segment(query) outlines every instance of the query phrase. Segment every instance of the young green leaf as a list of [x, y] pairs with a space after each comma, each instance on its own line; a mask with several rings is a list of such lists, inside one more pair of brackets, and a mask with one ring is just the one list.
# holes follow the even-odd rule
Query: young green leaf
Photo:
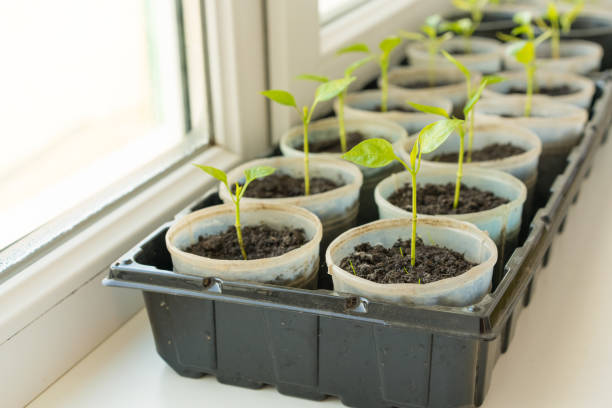
[[463, 120], [457, 119], [443, 119], [430, 124], [423, 128], [419, 134], [421, 152], [425, 154], [430, 153], [437, 149], [457, 128], [463, 124]]
[[463, 73], [466, 78], [470, 78], [471, 74], [469, 70], [461, 63], [447, 52], [444, 50], [442, 50], [443, 55], [451, 62]]
[[275, 102], [276, 102], [282, 105], [291, 106], [297, 108], [297, 104], [296, 104], [294, 96], [290, 93], [282, 90], [268, 90], [260, 92], [261, 94]]
[[561, 17], [561, 26], [564, 33], [568, 33], [571, 29], [571, 26], [576, 19], [582, 11], [584, 4], [582, 1], [576, 4], [572, 9], [565, 13]]
[[442, 21], [442, 17], [438, 14], [434, 14], [429, 16], [425, 19], [425, 25], [432, 28], [436, 29], [438, 26]]
[[519, 41], [522, 40], [518, 37], [511, 35], [506, 34], [501, 32], [496, 33], [496, 37], [500, 40], [506, 42], [510, 42]]
[[354, 163], [365, 167], [374, 168], [382, 167], [387, 165], [395, 160], [396, 156], [393, 150], [391, 143], [383, 139], [376, 138], [363, 141], [346, 153], [341, 156], [343, 158]]
[[513, 21], [518, 24], [521, 25], [530, 25], [532, 21], [532, 16], [531, 12], [527, 11], [520, 11], [513, 16]]
[[[407, 40], [420, 41], [424, 40], [426, 38], [423, 34], [416, 32], [410, 32], [402, 30], [401, 30], [399, 34]], [[425, 31], [425, 27], [424, 26], [423, 31]]]
[[468, 11], [470, 10], [470, 5], [468, 1], [462, 0], [452, 0], [452, 4], [457, 8], [461, 10]]
[[276, 169], [272, 167], [266, 166], [260, 166], [256, 167], [250, 168], [244, 171], [245, 177], [245, 184], [250, 182], [258, 178], [265, 177], [274, 173]]
[[558, 21], [559, 17], [559, 15], [555, 3], [551, 1], [551, 2], [548, 3], [547, 8], [546, 17], [551, 23], [554, 22]]
[[222, 182], [227, 186], [227, 176], [225, 172], [216, 168], [209, 166], [194, 164], [194, 165], [207, 173], [216, 179]]
[[400, 38], [396, 36], [389, 36], [381, 41], [379, 45], [380, 50], [386, 55], [390, 54], [391, 51], [401, 43], [401, 38]]
[[449, 116], [447, 112], [443, 109], [439, 107], [424, 105], [423, 105], [409, 101], [405, 102], [415, 109], [420, 111], [424, 113], [432, 114], [445, 117], [445, 118], [449, 118]]
[[517, 61], [523, 64], [528, 64], [532, 62], [535, 58], [535, 47], [533, 42], [526, 42], [521, 48], [516, 51], [515, 56]]
[[319, 102], [326, 101], [332, 99], [345, 90], [357, 77], [348, 77], [329, 81], [320, 85], [317, 89], [315, 95], [315, 104]]
[[329, 78], [324, 76], [320, 76], [312, 74], [301, 74], [296, 77], [296, 79], [303, 80], [309, 80], [324, 83], [329, 81]]
[[344, 73], [345, 73], [345, 77], [350, 77], [354, 71], [360, 67], [373, 59], [374, 58], [373, 54], [363, 58], [353, 63], [348, 67], [346, 69]]
[[368, 53], [370, 52], [369, 47], [365, 44], [361, 43], [357, 43], [346, 47], [341, 49], [336, 52], [336, 55], [339, 55], [347, 53], [359, 52], [364, 53]]
[[475, 105], [478, 101], [480, 99], [481, 95], [484, 90], [488, 85], [497, 83], [505, 81], [506, 79], [502, 77], [496, 76], [486, 76], [482, 79], [478, 89], [474, 93], [466, 104], [463, 110], [465, 118], [472, 111]]

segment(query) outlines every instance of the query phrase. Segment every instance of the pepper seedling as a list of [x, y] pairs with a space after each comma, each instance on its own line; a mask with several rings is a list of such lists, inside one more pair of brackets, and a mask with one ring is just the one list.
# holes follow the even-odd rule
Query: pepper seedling
[[464, 75], [466, 80], [467, 94], [467, 103], [463, 109], [465, 121], [469, 121], [468, 134], [467, 162], [470, 163], [472, 159], [472, 154], [474, 134], [474, 107], [479, 100], [486, 86], [504, 81], [506, 79], [498, 76], [484, 76], [481, 80], [478, 87], [472, 91], [471, 83], [472, 73], [460, 62], [445, 51], [442, 51], [444, 56], [460, 70]]
[[211, 166], [209, 166], [194, 164], [194, 165], [221, 182], [225, 185], [232, 201], [235, 207], [235, 227], [239, 246], [244, 260], [247, 260], [247, 256], [243, 240], [240, 221], [240, 201], [244, 194], [249, 184], [256, 179], [265, 177], [275, 172], [275, 168], [267, 166], [261, 166], [249, 168], [244, 171], [245, 181], [243, 185], [236, 183], [235, 188], [235, 193], [233, 193], [228, 184], [226, 173], [221, 170]]
[[435, 84], [435, 67], [436, 57], [439, 53], [440, 49], [445, 42], [453, 37], [452, 32], [446, 32], [438, 36], [440, 23], [442, 22], [442, 18], [439, 15], [435, 14], [430, 16], [425, 20], [425, 24], [420, 28], [422, 32], [416, 32], [400, 31], [400, 36], [404, 37], [405, 39], [419, 42], [425, 44], [428, 52], [429, 60], [429, 68], [428, 72], [429, 80], [429, 85], [433, 87]]
[[456, 118], [451, 119], [443, 109], [435, 107], [428, 107], [431, 113], [445, 116], [445, 119], [432, 123], [423, 128], [419, 134], [410, 154], [410, 167], [395, 154], [391, 143], [386, 140], [377, 138], [365, 140], [346, 153], [341, 157], [354, 163], [365, 167], [376, 168], [385, 166], [396, 160], [401, 163], [411, 176], [412, 194], [412, 227], [411, 250], [411, 265], [415, 266], [416, 255], [417, 197], [417, 175], [420, 169], [421, 161], [421, 155], [433, 152], [457, 129], [461, 127], [462, 121]]
[[390, 36], [383, 39], [379, 44], [379, 48], [382, 52], [378, 54], [372, 53], [367, 45], [362, 43], [354, 44], [339, 50], [335, 53], [338, 55], [355, 52], [370, 54], [373, 60], [375, 58], [379, 65], [381, 70], [381, 112], [388, 112], [388, 70], [390, 62], [390, 56], [392, 51], [398, 46], [399, 46], [402, 40], [396, 36]]
[[[528, 12], [520, 12], [514, 15], [513, 20], [519, 25], [512, 30], [511, 35], [499, 33], [498, 36], [501, 40], [514, 43], [508, 48], [507, 52], [515, 57], [518, 62], [525, 66], [527, 80], [526, 99], [524, 111], [524, 116], [528, 117], [531, 115], [532, 103], [532, 98], [534, 90], [537, 86], [535, 82], [536, 68], [536, 48], [551, 36], [551, 31], [547, 30], [541, 34], [536, 38], [532, 25], [532, 15]], [[526, 39], [519, 38], [518, 35], [524, 35]]]
[[[303, 106], [301, 112], [297, 105], [294, 96], [289, 92], [282, 90], [267, 90], [260, 93], [266, 97], [275, 102], [285, 106], [293, 107], [301, 116], [303, 127], [304, 170], [305, 191], [305, 195], [310, 195], [309, 159], [308, 128], [313, 113], [318, 103], [330, 100], [337, 96], [347, 88], [356, 78], [350, 77], [324, 82], [317, 87], [311, 107]], [[306, 79], [305, 76], [311, 76], [307, 74], [301, 79]], [[320, 77], [322, 80], [324, 77]]]
[[[571, 26], [582, 11], [584, 5], [583, 1], [579, 1], [570, 9], [565, 12], [560, 14], [555, 3], [551, 1], [548, 3], [547, 10], [543, 18], [541, 17], [536, 18], [535, 21], [538, 26], [543, 32], [550, 31], [551, 33], [551, 55], [554, 60], [560, 58], [560, 41], [561, 31], [566, 34], [571, 30]], [[545, 19], [549, 22], [548, 24], [543, 20]]]
[[470, 14], [471, 18], [464, 18], [457, 21], [444, 24], [445, 28], [455, 32], [463, 36], [466, 41], [466, 50], [469, 54], [471, 51], [471, 37], [481, 23], [483, 16], [483, 10], [490, 0], [453, 0], [452, 3], [455, 7]]

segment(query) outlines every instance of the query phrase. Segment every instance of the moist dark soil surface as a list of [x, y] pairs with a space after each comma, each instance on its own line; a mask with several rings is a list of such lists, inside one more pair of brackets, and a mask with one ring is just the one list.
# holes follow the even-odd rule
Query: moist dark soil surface
[[[388, 112], [398, 112], [409, 113], [413, 113], [417, 112], [417, 111], [409, 106], [395, 105], [390, 105], [386, 108]], [[372, 110], [376, 112], [382, 112], [381, 107], [382, 106], [378, 105]]]
[[411, 89], [420, 89], [431, 88], [446, 86], [456, 84], [462, 82], [460, 81], [440, 80], [436, 80], [433, 87], [430, 85], [429, 81], [425, 80], [425, 81], [410, 82], [399, 85], [404, 88]]
[[[461, 187], [458, 206], [455, 210], [453, 207], [455, 188], [455, 183], [439, 184], [417, 185], [417, 212], [420, 214], [439, 215], [464, 214], [488, 210], [510, 202], [507, 199], [497, 196], [491, 192], [463, 185]], [[412, 211], [412, 188], [410, 184], [405, 184], [388, 198], [389, 203], [408, 211]]]
[[[476, 162], [501, 159], [521, 154], [525, 152], [525, 149], [511, 144], [512, 143], [500, 144], [497, 143], [486, 146], [482, 149], [472, 151], [472, 161]], [[459, 152], [452, 152], [439, 155], [433, 157], [431, 161], [455, 163], [458, 161]], [[467, 159], [467, 150], [464, 154], [464, 163]]]
[[[563, 86], [549, 87], [539, 87], [537, 94], [541, 95], [552, 96], [562, 96], [574, 94], [578, 92], [577, 90], [567, 85], [561, 85]], [[526, 89], [519, 87], [511, 87], [507, 92], [507, 94], [526, 94]]]
[[390, 248], [386, 248], [381, 245], [373, 246], [369, 243], [364, 243], [355, 247], [353, 253], [343, 259], [340, 264], [341, 268], [358, 276], [379, 283], [429, 283], [463, 274], [476, 265], [466, 260], [462, 254], [446, 248], [430, 245], [424, 245], [421, 239], [417, 237], [416, 248], [416, 260], [415, 265], [411, 267], [410, 256], [410, 240], [399, 240]]
[[[304, 185], [304, 178], [299, 178], [284, 174], [273, 174], [261, 179], [256, 179], [250, 183], [245, 193], [245, 197], [258, 198], [278, 198], [302, 196], [305, 192]], [[313, 176], [310, 180], [310, 194], [317, 194], [326, 192], [340, 187], [341, 185], [332, 180]], [[235, 194], [235, 185], [232, 189]]]
[[[300, 247], [307, 242], [304, 230], [284, 228], [279, 230], [263, 225], [241, 227], [243, 239], [248, 259], [258, 259], [279, 256], [292, 250]], [[238, 242], [235, 227], [231, 226], [224, 232], [218, 234], [206, 236], [199, 236], [198, 242], [186, 248], [184, 251], [197, 255], [215, 259], [228, 260], [243, 260]]]
[[[309, 140], [309, 153], [341, 153], [342, 151], [339, 137], [334, 139], [313, 142]], [[354, 132], [347, 132], [346, 136], [347, 144], [347, 151], [351, 149], [358, 144], [367, 138], [360, 132], [356, 131]], [[305, 146], [301, 145], [297, 146], [297, 149], [303, 151]]]

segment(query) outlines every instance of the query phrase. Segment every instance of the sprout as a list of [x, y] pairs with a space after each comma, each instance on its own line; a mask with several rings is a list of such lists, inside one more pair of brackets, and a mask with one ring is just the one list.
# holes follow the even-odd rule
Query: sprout
[[432, 152], [441, 145], [454, 130], [461, 127], [463, 121], [454, 118], [450, 119], [443, 109], [435, 107], [427, 107], [431, 113], [442, 115], [447, 118], [428, 125], [420, 132], [410, 154], [410, 167], [394, 153], [391, 143], [383, 139], [374, 138], [362, 142], [341, 157], [359, 165], [372, 168], [384, 167], [397, 159], [411, 175], [412, 183], [412, 227], [411, 250], [411, 265], [415, 266], [416, 256], [416, 249], [417, 203], [417, 186], [416, 177], [420, 169], [422, 154]]
[[410, 40], [421, 42], [425, 44], [428, 51], [429, 59], [429, 82], [430, 86], [435, 86], [435, 58], [439, 51], [443, 43], [453, 37], [452, 32], [447, 32], [439, 36], [438, 35], [441, 18], [438, 14], [427, 17], [424, 24], [421, 28], [422, 33], [418, 32], [414, 32], [400, 31], [400, 36]]
[[238, 241], [243, 258], [247, 261], [247, 256], [243, 241], [240, 220], [240, 201], [244, 194], [249, 184], [255, 179], [262, 178], [274, 173], [275, 168], [264, 166], [255, 167], [244, 170], [245, 181], [242, 186], [236, 183], [235, 188], [236, 186], [235, 194], [232, 194], [232, 191], [228, 185], [226, 173], [216, 168], [209, 166], [194, 164], [197, 167], [223, 183], [226, 187], [233, 203], [235, 207], [235, 227]]
[[544, 16], [549, 23], [548, 26], [542, 17], [538, 17], [535, 21], [538, 26], [543, 32], [550, 31], [551, 35], [551, 50], [552, 58], [556, 59], [560, 58], [560, 35], [561, 29], [564, 33], [568, 33], [571, 29], [571, 26], [583, 9], [584, 4], [584, 0], [578, 0], [572, 8], [560, 15], [555, 3], [551, 1], [548, 4], [547, 11]]
[[394, 36], [388, 36], [378, 44], [381, 51], [380, 55], [372, 53], [367, 45], [362, 43], [354, 44], [337, 51], [337, 55], [354, 52], [365, 53], [369, 54], [372, 58], [376, 58], [381, 70], [381, 112], [387, 112], [388, 108], [388, 71], [390, 60], [390, 54], [401, 42], [401, 38]]
[[483, 16], [483, 10], [490, 0], [451, 0], [454, 6], [459, 9], [470, 13], [471, 18], [466, 18], [458, 20], [459, 21], [444, 24], [445, 29], [453, 31], [463, 36], [466, 40], [466, 51], [471, 53], [471, 37], [481, 23]]
[[267, 90], [260, 93], [271, 100], [282, 105], [293, 107], [301, 116], [303, 127], [304, 170], [305, 186], [305, 195], [310, 195], [309, 159], [308, 128], [313, 113], [318, 103], [331, 100], [345, 90], [351, 82], [357, 78], [351, 77], [329, 81], [324, 77], [317, 77], [313, 75], [305, 74], [299, 78], [311, 80], [316, 77], [318, 81], [326, 81], [317, 87], [312, 105], [309, 107], [304, 105], [300, 111], [292, 94], [286, 91], [280, 90]]

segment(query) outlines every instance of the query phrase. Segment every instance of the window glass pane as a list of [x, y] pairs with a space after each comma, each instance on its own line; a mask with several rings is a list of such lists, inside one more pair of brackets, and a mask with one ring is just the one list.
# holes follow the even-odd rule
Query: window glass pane
[[321, 25], [332, 21], [371, 0], [318, 0], [319, 20]]
[[0, 6], [0, 46], [3, 56], [0, 66], [0, 117], [0, 149], [2, 156], [0, 163], [0, 249], [110, 185], [180, 142], [184, 135], [184, 118], [178, 49], [179, 45], [174, 2], [151, 0], [21, 0], [3, 2]]

